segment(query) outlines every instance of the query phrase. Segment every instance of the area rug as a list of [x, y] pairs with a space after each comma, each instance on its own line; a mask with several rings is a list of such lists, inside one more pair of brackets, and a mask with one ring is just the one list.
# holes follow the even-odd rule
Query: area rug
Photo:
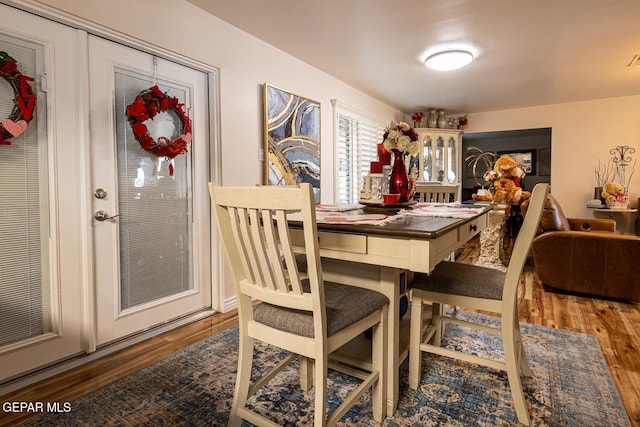
[[[43, 414], [22, 424], [28, 426], [226, 426], [234, 387], [237, 360], [238, 330], [234, 327], [184, 349], [153, 364], [71, 402], [71, 412]], [[522, 328], [525, 349], [534, 375], [523, 382], [533, 426], [631, 426], [596, 339], [592, 336], [523, 323]], [[401, 385], [398, 411], [383, 422], [382, 426], [484, 426], [517, 425], [506, 373], [438, 356], [423, 354], [424, 361], [421, 386], [415, 391], [408, 388], [408, 366], [406, 361], [401, 367]], [[270, 385], [251, 400], [256, 409], [283, 426], [311, 425], [313, 413], [313, 389], [304, 393], [298, 388], [297, 365], [293, 364], [275, 378]], [[463, 348], [474, 353], [500, 359], [500, 339], [479, 331], [470, 337], [468, 329], [448, 324], [444, 342], [450, 348]], [[370, 396], [367, 392], [356, 406], [345, 415], [338, 426], [380, 426], [372, 418]], [[357, 381], [331, 371], [329, 384], [330, 408], [335, 409], [339, 404], [339, 395], [357, 386]], [[256, 352], [255, 374], [264, 371], [277, 360], [285, 357], [286, 353], [268, 346], [261, 346]], [[497, 323], [499, 318], [459, 312], [460, 317], [475, 317], [487, 323]], [[480, 344], [472, 344], [470, 338], [480, 338]]]

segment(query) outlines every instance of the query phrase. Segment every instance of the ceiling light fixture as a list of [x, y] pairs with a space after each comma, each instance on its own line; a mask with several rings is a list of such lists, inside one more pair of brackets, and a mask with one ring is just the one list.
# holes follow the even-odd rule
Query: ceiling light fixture
[[425, 61], [425, 65], [429, 68], [439, 71], [445, 71], [457, 69], [466, 66], [473, 60], [473, 56], [470, 52], [463, 50], [449, 50], [430, 55]]

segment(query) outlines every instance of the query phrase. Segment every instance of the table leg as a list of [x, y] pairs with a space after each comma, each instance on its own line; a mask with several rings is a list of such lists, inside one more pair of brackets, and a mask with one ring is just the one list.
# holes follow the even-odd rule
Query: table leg
[[399, 301], [401, 296], [399, 290], [401, 270], [394, 268], [382, 267], [380, 271], [380, 292], [387, 296], [390, 302], [388, 316], [388, 338], [387, 361], [387, 415], [390, 416], [394, 414], [398, 404], [399, 394], [399, 369], [401, 361], [399, 344], [400, 324], [400, 314]]
[[507, 269], [500, 259], [503, 251], [503, 242], [505, 223], [509, 214], [510, 206], [506, 205], [497, 205], [494, 209], [489, 212], [489, 222], [487, 227], [480, 232], [480, 255], [475, 265], [497, 269], [503, 271]]
[[[323, 259], [323, 274], [325, 280], [375, 290], [385, 295], [390, 300], [387, 323], [388, 339], [386, 378], [387, 386], [387, 415], [392, 416], [397, 407], [399, 396], [399, 365], [407, 354], [407, 349], [400, 350], [400, 299], [406, 290], [402, 289], [401, 282], [406, 274], [404, 270], [391, 267], [385, 267], [328, 259]], [[339, 354], [331, 357], [350, 363], [361, 359], [363, 355], [359, 354], [363, 348], [357, 343], [347, 343], [343, 349], [339, 350]], [[343, 350], [349, 355], [342, 354]], [[368, 366], [365, 361], [364, 366]]]

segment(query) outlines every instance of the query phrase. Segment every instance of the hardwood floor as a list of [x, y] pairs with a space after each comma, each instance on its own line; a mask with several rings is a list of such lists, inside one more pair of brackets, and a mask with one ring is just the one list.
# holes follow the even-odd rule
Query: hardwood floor
[[[520, 320], [526, 322], [593, 335], [597, 337], [623, 402], [632, 425], [640, 427], [640, 335], [638, 331], [640, 324], [640, 303], [605, 300], [561, 293], [545, 288], [537, 278], [531, 264], [527, 264], [520, 292]], [[235, 312], [224, 314], [220, 313], [149, 340], [11, 394], [0, 397], [0, 402], [66, 402], [98, 388], [185, 347], [237, 323]], [[458, 261], [472, 263], [478, 258], [478, 242], [477, 237], [464, 247], [458, 257]], [[29, 417], [29, 413], [5, 413], [0, 406], [0, 426], [13, 426]]]

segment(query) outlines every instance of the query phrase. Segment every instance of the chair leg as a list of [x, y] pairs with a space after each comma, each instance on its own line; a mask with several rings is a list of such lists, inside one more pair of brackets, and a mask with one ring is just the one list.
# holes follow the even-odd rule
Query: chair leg
[[530, 377], [532, 376], [532, 372], [530, 368], [529, 363], [524, 350], [522, 343], [520, 343], [519, 365], [521, 375], [525, 376], [526, 377]]
[[315, 390], [314, 427], [325, 427], [327, 422], [327, 414], [326, 399], [328, 367], [328, 357], [325, 351], [324, 357], [316, 358], [314, 362], [314, 378], [313, 382]]
[[433, 302], [432, 305], [432, 318], [431, 323], [435, 330], [432, 341], [433, 345], [440, 347], [442, 339], [444, 332], [444, 323], [442, 320], [444, 313], [444, 305], [439, 303]]
[[503, 326], [502, 335], [504, 347], [504, 353], [508, 378], [516, 412], [519, 422], [524, 425], [529, 426], [530, 420], [525, 397], [522, 386], [520, 366], [520, 353], [523, 356], [522, 344], [516, 340], [520, 336], [516, 331], [517, 326], [511, 322], [503, 320]]
[[387, 357], [386, 359], [387, 339], [387, 309], [383, 309], [380, 323], [373, 329], [372, 350], [372, 368], [379, 373], [378, 379], [373, 385], [371, 390], [373, 410], [373, 417], [375, 421], [381, 423], [386, 416], [386, 409], [387, 399], [386, 392], [387, 388], [386, 379]]
[[314, 361], [313, 359], [300, 355], [298, 356], [299, 364], [299, 374], [300, 386], [303, 391], [308, 391], [313, 385]]
[[410, 337], [409, 360], [409, 384], [410, 388], [416, 390], [420, 382], [422, 369], [421, 363], [422, 357], [420, 347], [422, 342], [423, 318], [423, 303], [421, 290], [413, 289], [412, 291], [410, 321]]
[[241, 333], [240, 332], [239, 347], [238, 369], [232, 406], [229, 419], [228, 426], [241, 426], [242, 419], [237, 415], [238, 409], [246, 406], [250, 385], [253, 356], [254, 339]]
[[528, 360], [525, 353], [521, 335], [519, 322], [517, 318], [514, 320], [514, 324], [515, 342], [519, 349], [519, 355], [518, 360], [519, 364], [520, 374], [530, 378], [532, 375]]

